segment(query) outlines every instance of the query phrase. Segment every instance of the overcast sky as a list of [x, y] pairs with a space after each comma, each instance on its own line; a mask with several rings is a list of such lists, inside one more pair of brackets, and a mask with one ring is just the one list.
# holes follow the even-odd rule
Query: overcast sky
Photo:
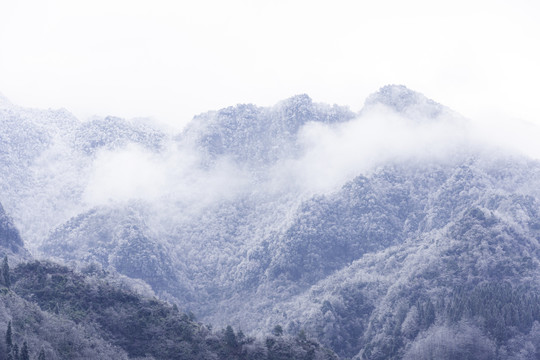
[[198, 113], [240, 103], [268, 105], [295, 94], [307, 93], [316, 101], [348, 105], [355, 111], [360, 109], [366, 96], [386, 84], [403, 84], [471, 118], [484, 119], [499, 117], [540, 123], [540, 65], [540, 0], [487, 1], [424, 1], [380, 0], [376, 1], [238, 0], [169, 1], [165, 0], [0, 0], [0, 92], [17, 104], [43, 108], [66, 108], [82, 119], [94, 114], [126, 117], [149, 116], [180, 125]]

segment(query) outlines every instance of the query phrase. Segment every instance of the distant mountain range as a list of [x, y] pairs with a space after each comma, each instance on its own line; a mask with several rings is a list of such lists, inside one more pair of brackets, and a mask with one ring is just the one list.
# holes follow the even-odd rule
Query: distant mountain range
[[[344, 359], [540, 359], [540, 161], [476, 140], [467, 118], [404, 86], [390, 85], [369, 96], [359, 114], [345, 107], [315, 103], [306, 95], [295, 96], [271, 107], [240, 105], [199, 115], [178, 135], [141, 120], [129, 121], [112, 117], [81, 122], [64, 110], [36, 110], [19, 108], [5, 99], [0, 101], [0, 201], [13, 220], [0, 211], [0, 244], [17, 264], [12, 289], [20, 304], [35, 303], [53, 319], [60, 315], [82, 326], [80, 339], [95, 338], [113, 356], [171, 358], [188, 350], [147, 343], [153, 352], [144, 353], [124, 337], [126, 329], [114, 328], [106, 319], [108, 306], [85, 314], [98, 288], [114, 298], [126, 296], [119, 304], [106, 298], [124, 322], [142, 306], [162, 315], [147, 331], [162, 331], [170, 321], [195, 330], [194, 341], [159, 333], [161, 341], [184, 341], [199, 358], [269, 358], [321, 359], [335, 356], [309, 339], [315, 339]], [[32, 349], [41, 344], [52, 357], [71, 358], [57, 349], [61, 344], [36, 335]], [[145, 295], [117, 295], [119, 285], [105, 285], [108, 278]], [[204, 323], [228, 330], [214, 333], [182, 314], [191, 312]], [[63, 263], [71, 268], [35, 261], [23, 246], [19, 232], [34, 257]], [[63, 292], [75, 289], [89, 301], [78, 303]], [[237, 331], [259, 338], [238, 345]], [[170, 305], [144, 296], [155, 296], [181, 309], [176, 316]], [[99, 324], [101, 331], [91, 333], [87, 324]], [[62, 284], [55, 293], [54, 278]]]

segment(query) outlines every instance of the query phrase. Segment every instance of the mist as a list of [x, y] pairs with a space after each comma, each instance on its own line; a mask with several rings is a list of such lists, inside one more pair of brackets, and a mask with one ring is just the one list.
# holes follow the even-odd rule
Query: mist
[[84, 202], [90, 207], [134, 200], [142, 200], [154, 203], [178, 204], [184, 212], [204, 209], [208, 205], [234, 199], [239, 196], [263, 196], [277, 199], [282, 196], [295, 196], [304, 197], [335, 191], [358, 175], [366, 175], [383, 166], [408, 162], [455, 162], [464, 156], [501, 151], [511, 154], [522, 154], [535, 159], [540, 158], [540, 146], [537, 141], [540, 131], [534, 124], [497, 119], [490, 123], [470, 120], [450, 111], [445, 111], [434, 118], [425, 118], [398, 113], [384, 106], [375, 106], [364, 110], [354, 119], [344, 123], [331, 125], [318, 122], [308, 122], [299, 132], [296, 139], [299, 155], [281, 158], [276, 162], [257, 167], [235, 161], [228, 155], [219, 156], [209, 164], [204, 161], [201, 149], [171, 138], [164, 150], [158, 153], [133, 145], [117, 150], [102, 151], [95, 158], [84, 194]]
[[[299, 120], [282, 112], [284, 102], [268, 108], [256, 116], [272, 116], [263, 120], [275, 125], [271, 136], [250, 124], [259, 118], [235, 118], [238, 114], [227, 110], [228, 118], [193, 128], [191, 134], [179, 133], [147, 120], [143, 123], [115, 120], [84, 123], [70, 118], [70, 130], [59, 135], [56, 120], [48, 125], [39, 119], [38, 129], [51, 132], [50, 145], [26, 166], [13, 152], [12, 178], [5, 177], [8, 184], [19, 183], [20, 187], [10, 187], [3, 205], [11, 212], [30, 248], [46, 239], [50, 232], [73, 217], [97, 207], [124, 207], [127, 203], [138, 202], [151, 210], [167, 230], [182, 222], [212, 212], [216, 206], [235, 203], [239, 199], [247, 201], [255, 208], [270, 209], [278, 207], [293, 212], [301, 202], [315, 195], [335, 192], [355, 177], [372, 173], [385, 166], [422, 164], [428, 162], [453, 165], [471, 156], [485, 160], [499, 156], [524, 156], [531, 159], [540, 159], [540, 128], [535, 124], [495, 114], [487, 120], [469, 119], [412, 91], [410, 102], [401, 110], [381, 102], [368, 102], [360, 113], [343, 112], [343, 121], [320, 121]], [[212, 148], [214, 135], [239, 142], [236, 146]], [[308, 102], [300, 106], [313, 106], [313, 111], [335, 111], [331, 108]], [[112, 142], [109, 132], [100, 140], [100, 132], [114, 131], [122, 140]], [[405, 87], [397, 87], [395, 95], [404, 95]], [[77, 132], [89, 130], [87, 141]], [[288, 121], [302, 121], [299, 129]], [[67, 114], [52, 112], [55, 117]], [[14, 106], [12, 111], [25, 111]], [[200, 117], [191, 121], [206, 121]], [[90, 145], [97, 140], [95, 148]]]
[[190, 204], [200, 207], [218, 201], [226, 200], [233, 197], [244, 189], [248, 188], [252, 180], [248, 172], [244, 170], [228, 159], [219, 159], [210, 169], [201, 165], [201, 156], [197, 151], [179, 145], [172, 141], [164, 151], [156, 153], [132, 144], [121, 150], [104, 150], [99, 152], [94, 161], [88, 183], [84, 192], [83, 201], [90, 207], [115, 204], [132, 200], [142, 200], [148, 202], [177, 202], [183, 205]]

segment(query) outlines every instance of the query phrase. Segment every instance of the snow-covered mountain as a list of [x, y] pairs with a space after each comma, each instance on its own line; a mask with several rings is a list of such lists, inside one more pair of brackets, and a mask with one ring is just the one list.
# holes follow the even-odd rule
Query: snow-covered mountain
[[296, 142], [300, 130], [307, 122], [319, 122], [325, 124], [333, 124], [345, 122], [354, 118], [355, 114], [345, 107], [314, 103], [310, 97], [304, 94], [292, 97], [269, 108], [258, 107], [251, 104], [232, 107], [199, 115], [194, 118], [179, 137], [179, 141], [192, 144], [210, 160], [223, 156], [229, 156], [240, 163], [247, 163], [251, 166], [268, 164], [286, 158], [295, 156], [301, 150]]
[[81, 123], [66, 112], [21, 109], [2, 100], [0, 129], [3, 202], [35, 254], [77, 266], [98, 268], [147, 283], [160, 297], [196, 314], [202, 321], [222, 327], [231, 324], [253, 334], [265, 334], [279, 324], [289, 334], [314, 337], [343, 357], [363, 359], [483, 358], [488, 359], [538, 358], [540, 351], [540, 162], [483, 140], [461, 115], [403, 86], [389, 85], [370, 96], [359, 114], [339, 106], [314, 103], [307, 95], [298, 95], [268, 108], [242, 104], [196, 116], [180, 134], [170, 134], [149, 125], [110, 117]]
[[97, 154], [104, 152], [117, 151], [131, 144], [136, 144], [146, 149], [157, 151], [167, 136], [156, 128], [152, 128], [144, 123], [128, 122], [122, 119], [109, 117], [104, 119], [96, 118], [82, 123], [66, 110], [40, 110], [17, 107], [7, 101], [0, 102], [0, 165], [1, 169], [0, 186], [2, 198], [0, 199], [17, 224], [29, 248], [34, 249], [50, 231], [89, 207], [85, 202], [84, 196]]
[[221, 359], [236, 360], [256, 358], [261, 359], [303, 359], [307, 358], [337, 360], [334, 353], [304, 336], [288, 336], [277, 330], [263, 338], [246, 337], [241, 331], [236, 331], [230, 326], [212, 331], [211, 327], [195, 322], [193, 315], [180, 312], [178, 308], [147, 294], [141, 294], [141, 287], [125, 277], [121, 278], [92, 266], [76, 271], [49, 261], [35, 261], [25, 249], [17, 230], [0, 204], [0, 253], [3, 259], [0, 271], [0, 327], [6, 336], [0, 343], [0, 359], [66, 359], [168, 359], [191, 360]]
[[1, 253], [2, 257], [8, 255], [17, 261], [30, 259], [30, 255], [24, 247], [24, 245], [19, 233], [18, 229], [15, 227], [11, 218], [4, 210], [2, 205], [0, 203], [0, 245]]

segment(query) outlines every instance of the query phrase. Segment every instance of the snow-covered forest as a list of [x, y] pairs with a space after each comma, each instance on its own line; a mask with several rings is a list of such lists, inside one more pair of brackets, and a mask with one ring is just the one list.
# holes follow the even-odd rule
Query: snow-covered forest
[[[330, 359], [540, 359], [540, 163], [530, 153], [530, 137], [519, 138], [481, 126], [421, 94], [400, 85], [387, 85], [369, 97], [358, 114], [345, 107], [318, 103], [301, 94], [267, 107], [242, 104], [198, 115], [179, 133], [146, 119], [92, 118], [83, 122], [65, 110], [26, 109], [0, 98], [0, 255], [9, 259], [11, 279], [0, 284], [0, 334], [12, 326], [13, 338], [36, 358], [72, 359], [77, 358]], [[14, 349], [0, 340], [0, 358]]]

